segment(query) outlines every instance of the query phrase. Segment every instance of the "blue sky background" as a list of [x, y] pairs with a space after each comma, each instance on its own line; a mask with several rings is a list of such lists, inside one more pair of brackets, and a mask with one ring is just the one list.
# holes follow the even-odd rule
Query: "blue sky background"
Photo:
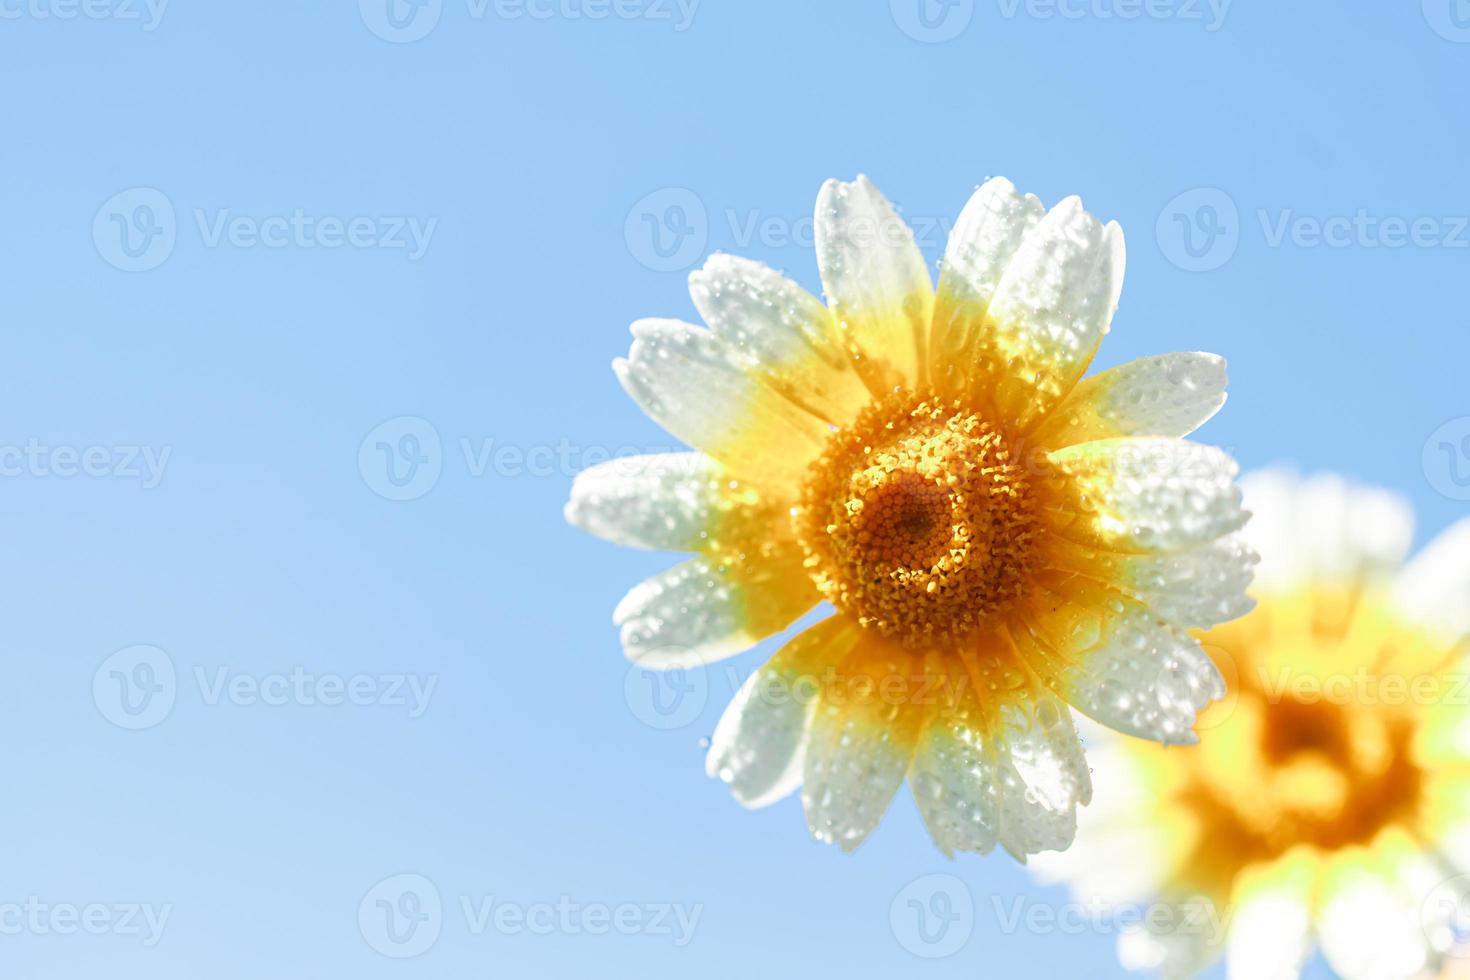
[[[0, 972], [7, 977], [479, 978], [517, 976], [1117, 977], [1110, 934], [1005, 927], [1014, 910], [1064, 901], [1004, 857], [945, 859], [929, 844], [906, 792], [856, 858], [808, 842], [796, 800], [750, 815], [703, 775], [701, 745], [733, 687], [724, 668], [701, 677], [674, 716], [658, 715], [644, 677], [629, 676], [608, 617], [622, 591], [674, 559], [616, 549], [565, 527], [560, 513], [573, 471], [611, 451], [672, 445], [622, 394], [608, 368], [636, 316], [693, 316], [683, 272], [716, 248], [763, 259], [816, 289], [809, 214], [821, 180], [866, 172], [915, 220], [930, 258], [975, 184], [1002, 173], [1050, 203], [1073, 192], [1129, 235], [1128, 285], [1101, 366], [1171, 349], [1213, 349], [1231, 360], [1231, 404], [1201, 435], [1234, 450], [1246, 467], [1288, 460], [1386, 484], [1412, 497], [1427, 535], [1465, 512], [1470, 480], [1468, 134], [1470, 12], [1461, 1], [1264, 3], [976, 0], [919, 12], [915, 1], [704, 0], [691, 11], [666, 0], [434, 2], [389, 20], [381, 2], [251, 3], [0, 0], [0, 257], [0, 513], [7, 545], [0, 723], [8, 770], [0, 823]], [[904, 921], [911, 882], [927, 875], [974, 907], [939, 959]], [[444, 907], [406, 945], [381, 931], [403, 873], [426, 878]], [[593, 918], [546, 934], [466, 917], [460, 899], [524, 909], [559, 901]], [[653, 914], [661, 904], [700, 914], [690, 942]], [[161, 938], [125, 919], [130, 903], [170, 913]], [[624, 904], [624, 932], [594, 935], [598, 913]], [[95, 930], [63, 935], [68, 904], [93, 916]], [[298, 669], [324, 688], [276, 689]], [[733, 661], [736, 682], [775, 647]], [[417, 713], [406, 681], [435, 685]]]

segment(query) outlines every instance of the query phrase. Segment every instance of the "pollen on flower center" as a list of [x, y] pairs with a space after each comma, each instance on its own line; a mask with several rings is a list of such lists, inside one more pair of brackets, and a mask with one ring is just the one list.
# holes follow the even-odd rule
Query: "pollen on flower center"
[[866, 409], [851, 424], [834, 432], [824, 452], [810, 469], [796, 514], [797, 533], [807, 554], [806, 564], [821, 592], [841, 610], [854, 614], [862, 624], [912, 645], [958, 641], [1023, 592], [1032, 563], [1032, 542], [1036, 534], [1032, 482], [997, 427], [959, 403], [945, 402], [910, 391], [899, 391]]

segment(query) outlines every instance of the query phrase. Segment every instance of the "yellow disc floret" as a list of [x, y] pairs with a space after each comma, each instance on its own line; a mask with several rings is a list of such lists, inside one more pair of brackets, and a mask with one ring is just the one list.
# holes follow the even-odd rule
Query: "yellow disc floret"
[[839, 609], [856, 616], [861, 624], [911, 645], [956, 642], [1024, 592], [1037, 534], [1031, 478], [996, 427], [958, 402], [948, 402], [901, 389], [866, 409], [849, 425], [834, 432], [823, 454], [811, 466], [795, 516], [798, 535], [807, 554], [806, 562], [820, 591]]

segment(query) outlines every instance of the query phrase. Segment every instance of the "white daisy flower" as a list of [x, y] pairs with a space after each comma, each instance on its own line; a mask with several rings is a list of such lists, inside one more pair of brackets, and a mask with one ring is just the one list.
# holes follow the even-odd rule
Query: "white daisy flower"
[[1217, 671], [1187, 630], [1240, 616], [1254, 556], [1234, 534], [1244, 522], [1232, 461], [1221, 451], [1181, 440], [1223, 405], [1226, 367], [1218, 356], [1187, 352], [1145, 359], [1082, 379], [1116, 311], [1125, 267], [1120, 228], [1098, 222], [1074, 196], [1050, 209], [997, 178], [975, 192], [950, 238], [936, 291], [912, 234], [878, 190], [864, 178], [822, 187], [815, 212], [816, 248], [826, 305], [775, 270], [720, 254], [691, 276], [692, 298], [707, 328], [672, 320], [637, 321], [630, 355], [613, 366], [622, 385], [650, 416], [698, 451], [611, 462], [578, 475], [565, 513], [573, 524], [623, 545], [694, 552], [695, 557], [635, 587], [614, 612], [627, 656], [652, 668], [703, 665], [747, 649], [827, 600], [836, 613], [788, 642], [741, 690], [714, 732], [707, 765], [745, 806], [764, 806], [800, 788], [811, 834], [850, 852], [868, 836], [907, 777], [932, 836], [942, 850], [988, 852], [998, 842], [1015, 857], [1068, 846], [1093, 786], [1069, 706], [1121, 731], [1163, 742], [1192, 742], [1195, 713], [1224, 690]]

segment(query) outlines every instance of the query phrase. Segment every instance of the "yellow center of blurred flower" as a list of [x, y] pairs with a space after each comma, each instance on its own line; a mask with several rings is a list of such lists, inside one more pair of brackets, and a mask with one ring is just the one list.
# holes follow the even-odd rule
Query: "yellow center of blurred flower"
[[901, 390], [865, 410], [851, 424], [834, 432], [823, 454], [810, 468], [795, 516], [798, 534], [807, 555], [806, 563], [819, 589], [838, 609], [857, 617], [860, 623], [913, 646], [958, 641], [1023, 593], [1033, 562], [1032, 543], [1037, 534], [1034, 482], [995, 426], [960, 404]]
[[1266, 601], [1249, 617], [1211, 630], [1203, 639], [1234, 688], [1235, 696], [1210, 708], [1201, 718], [1201, 745], [1172, 755], [1147, 752], [1176, 778], [1174, 795], [1194, 817], [1197, 833], [1192, 853], [1183, 863], [1197, 886], [1223, 888], [1242, 867], [1279, 858], [1302, 845], [1322, 853], [1369, 845], [1391, 827], [1413, 830], [1424, 818], [1430, 772], [1423, 761], [1431, 714], [1443, 710], [1456, 689], [1445, 671], [1447, 650], [1397, 619], [1377, 600], [1318, 592]]
[[1265, 764], [1263, 792], [1256, 797], [1242, 796], [1237, 810], [1243, 822], [1274, 849], [1305, 842], [1328, 850], [1370, 841], [1402, 805], [1411, 804], [1417, 794], [1419, 773], [1410, 756], [1411, 725], [1379, 706], [1297, 699], [1289, 695], [1267, 707], [1261, 748]]

